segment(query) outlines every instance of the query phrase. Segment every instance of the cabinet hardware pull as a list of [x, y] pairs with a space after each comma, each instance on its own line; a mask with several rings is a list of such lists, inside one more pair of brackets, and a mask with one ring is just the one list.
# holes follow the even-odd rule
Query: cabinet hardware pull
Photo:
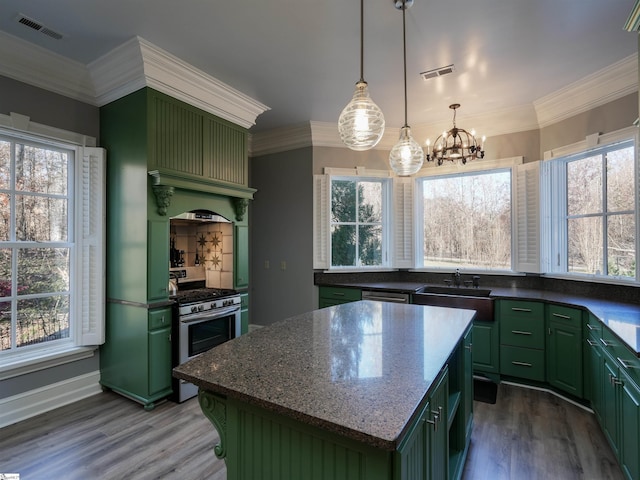
[[512, 311], [519, 312], [526, 312], [530, 313], [532, 311], [531, 309], [515, 307], [512, 307]]
[[603, 346], [608, 347], [614, 346], [609, 342], [608, 342], [601, 338], [599, 338], [599, 339]]
[[472, 344], [465, 346], [464, 348], [470, 351], [472, 351]]
[[552, 333], [552, 332], [551, 328], [548, 328], [548, 335], [551, 335]]
[[597, 342], [592, 341], [591, 339], [588, 339], [586, 340], [589, 346], [596, 346], [598, 345]]
[[339, 292], [334, 292], [333, 295], [336, 296], [343, 296], [346, 294]]
[[593, 330], [596, 328], [594, 327], [588, 323], [586, 325], [589, 330]]
[[555, 317], [557, 317], [563, 319], [569, 320], [572, 318], [569, 316], [557, 313], [556, 313], [551, 314]]
[[608, 374], [609, 380], [610, 385], [613, 385], [613, 378], [611, 373]]
[[532, 366], [532, 364], [530, 363], [516, 361], [512, 361], [512, 364], [519, 366], [533, 367]]
[[624, 385], [624, 382], [615, 377], [614, 377], [613, 381], [613, 385], [615, 386], [620, 385]]
[[639, 368], [637, 365], [633, 365], [632, 362], [625, 360], [621, 359], [620, 357], [616, 357], [619, 363], [626, 369], [630, 369]]
[[517, 330], [512, 330], [513, 335], [514, 334], [523, 335], [532, 335], [532, 332], [523, 331]]
[[425, 419], [426, 423], [433, 425], [434, 432], [437, 432], [437, 421], [435, 420], [429, 420]]

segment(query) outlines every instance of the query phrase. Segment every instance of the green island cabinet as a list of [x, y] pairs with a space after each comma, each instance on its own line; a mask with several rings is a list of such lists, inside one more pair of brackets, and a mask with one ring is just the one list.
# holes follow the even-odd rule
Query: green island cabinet
[[[169, 266], [169, 218], [193, 209], [208, 209], [234, 221], [234, 288], [245, 291], [249, 285], [248, 266], [248, 222], [246, 210], [255, 190], [248, 188], [247, 130], [150, 88], [143, 88], [100, 108], [101, 144], [106, 148], [108, 160], [107, 181], [107, 204], [106, 343], [100, 348], [101, 385], [138, 401], [150, 410], [158, 400], [171, 394], [170, 322], [159, 328], [156, 318], [171, 319], [168, 294]], [[243, 305], [243, 322], [248, 323], [248, 302], [245, 298]]]
[[535, 381], [544, 382], [546, 378], [545, 361], [545, 324], [544, 303], [531, 301], [511, 300], [497, 300], [497, 309], [500, 326], [500, 374], [508, 376], [521, 378]]
[[640, 359], [604, 325], [596, 325], [597, 320], [590, 315], [584, 326], [591, 325], [592, 329], [586, 328], [587, 332], [585, 344], [586, 358], [585, 370], [591, 378], [587, 394], [590, 398], [592, 407], [610, 445], [618, 460], [624, 475], [631, 480], [640, 478], [640, 457], [638, 450], [640, 443], [640, 374]]
[[319, 308], [323, 308], [355, 301], [358, 301], [362, 299], [361, 289], [356, 288], [325, 286], [319, 286]]

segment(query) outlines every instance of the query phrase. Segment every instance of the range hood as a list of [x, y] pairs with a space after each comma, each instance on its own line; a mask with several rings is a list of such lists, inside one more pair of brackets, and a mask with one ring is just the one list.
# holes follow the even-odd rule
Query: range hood
[[232, 223], [231, 221], [221, 215], [211, 211], [207, 210], [192, 210], [178, 215], [170, 218], [173, 220], [178, 220], [191, 222], [212, 223]]

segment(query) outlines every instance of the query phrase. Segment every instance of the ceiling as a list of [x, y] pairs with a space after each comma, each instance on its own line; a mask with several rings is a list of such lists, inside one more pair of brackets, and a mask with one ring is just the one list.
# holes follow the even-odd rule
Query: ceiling
[[[257, 117], [252, 133], [310, 121], [334, 123], [352, 95], [359, 76], [360, 49], [359, 2], [355, 0], [182, 1], [170, 0], [2, 0], [0, 30], [86, 65], [137, 35], [271, 108]], [[457, 119], [461, 127], [466, 118], [530, 104], [638, 52], [638, 34], [622, 30], [635, 0], [459, 0], [437, 1], [416, 0], [406, 15], [407, 43], [408, 123], [413, 126], [451, 121], [450, 103], [461, 103]], [[404, 122], [403, 100], [402, 13], [393, 7], [393, 0], [365, 0], [365, 41], [364, 78], [369, 84], [371, 96], [384, 112], [387, 127], [399, 128]], [[63, 35], [59, 41], [16, 22], [20, 13]], [[454, 74], [424, 81], [420, 72], [454, 63]]]

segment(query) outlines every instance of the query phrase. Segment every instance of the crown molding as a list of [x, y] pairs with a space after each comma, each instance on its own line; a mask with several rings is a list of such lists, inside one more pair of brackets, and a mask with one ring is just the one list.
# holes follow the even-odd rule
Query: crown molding
[[135, 37], [88, 65], [95, 85], [99, 105], [103, 105], [138, 89], [142, 86], [148, 86], [247, 129], [255, 124], [256, 117], [270, 108], [183, 61], [140, 37]]
[[94, 88], [90, 77], [84, 65], [57, 54], [51, 52], [34, 44], [27, 42], [5, 32], [0, 31], [0, 75], [92, 105], [96, 105]]
[[539, 129], [587, 111], [638, 91], [638, 54], [633, 54], [615, 63], [561, 89], [533, 102], [538, 118]]
[[302, 124], [279, 128], [253, 134], [250, 135], [249, 142], [249, 155], [253, 157], [297, 149], [312, 146], [312, 132], [310, 126], [311, 122]]

